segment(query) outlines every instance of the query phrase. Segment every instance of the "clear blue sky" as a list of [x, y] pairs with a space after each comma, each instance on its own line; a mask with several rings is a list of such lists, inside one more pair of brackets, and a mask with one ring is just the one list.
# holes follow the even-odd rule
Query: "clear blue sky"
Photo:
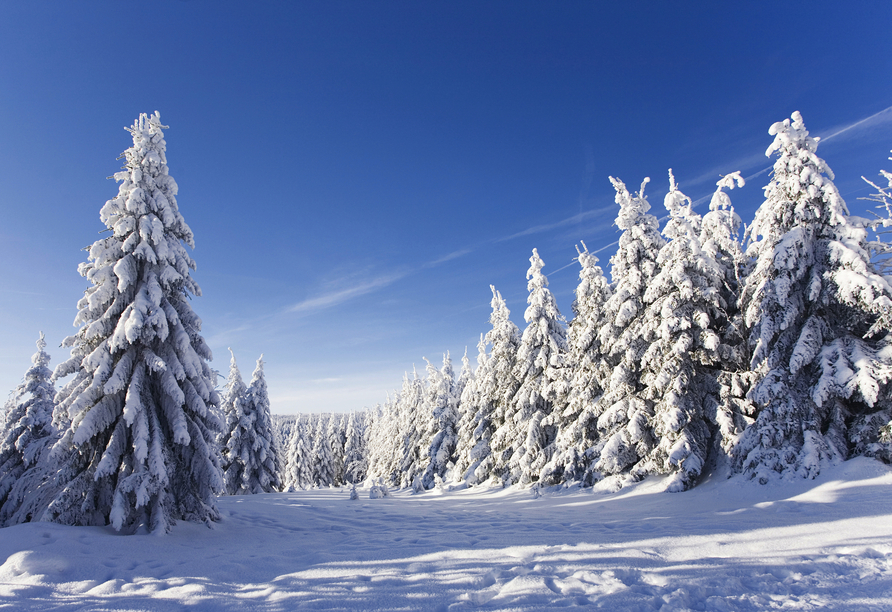
[[[812, 134], [828, 136], [855, 125], [820, 146], [851, 209], [863, 209], [857, 197], [870, 193], [859, 176], [875, 177], [892, 150], [892, 2], [786, 2], [720, 3], [494, 2], [157, 2], [91, 1], [62, 3], [39, 1], [0, 3], [0, 315], [0, 389], [13, 389], [25, 371], [40, 329], [54, 348], [68, 335], [86, 282], [75, 270], [102, 228], [98, 209], [118, 192], [111, 175], [122, 165], [115, 158], [131, 144], [125, 127], [140, 113], [158, 110], [167, 126], [169, 170], [179, 184], [179, 208], [196, 235], [197, 280], [205, 293], [193, 303], [220, 370], [227, 372], [231, 345], [246, 379], [263, 352], [274, 412], [344, 411], [373, 405], [400, 384], [402, 373], [450, 350], [457, 365], [466, 345], [473, 362], [478, 335], [488, 329], [490, 283], [500, 289], [522, 328], [529, 252], [537, 246], [560, 306], [568, 319], [577, 276], [574, 244], [584, 239], [607, 270], [617, 236], [611, 174], [635, 189], [649, 175], [650, 203], [660, 215], [670, 166], [683, 190], [695, 200], [711, 193], [719, 175], [741, 169], [746, 177], [768, 167], [769, 125], [800, 110]], [[751, 219], [769, 175], [763, 173], [730, 195], [745, 221]], [[54, 365], [68, 353], [55, 348]]]

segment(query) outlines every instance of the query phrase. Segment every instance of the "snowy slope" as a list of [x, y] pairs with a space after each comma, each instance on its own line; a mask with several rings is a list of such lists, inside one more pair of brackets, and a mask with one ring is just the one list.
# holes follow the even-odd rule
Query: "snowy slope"
[[611, 610], [892, 610], [892, 469], [869, 459], [856, 459], [826, 471], [819, 479], [762, 486], [736, 479], [706, 482], [690, 492], [673, 494], [659, 492], [667, 481], [653, 478], [618, 492], [566, 490], [535, 498], [530, 490], [466, 490], [416, 495], [398, 492], [385, 499], [370, 499], [365, 490], [355, 502], [343, 489], [221, 498], [223, 520], [213, 528], [181, 523], [167, 536], [121, 536], [109, 528], [76, 528], [44, 523], [18, 525], [0, 531], [0, 609], [29, 610], [463, 610], [539, 610], [566, 605]]

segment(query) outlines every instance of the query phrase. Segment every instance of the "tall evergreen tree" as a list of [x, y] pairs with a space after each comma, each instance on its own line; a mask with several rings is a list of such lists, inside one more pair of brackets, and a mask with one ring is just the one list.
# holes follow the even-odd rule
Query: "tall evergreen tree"
[[423, 429], [423, 423], [420, 418], [424, 411], [424, 397], [425, 389], [424, 382], [418, 375], [417, 370], [413, 369], [412, 379], [406, 373], [402, 390], [399, 396], [398, 403], [399, 433], [398, 437], [399, 445], [397, 452], [397, 468], [400, 488], [406, 488], [414, 485], [417, 478], [423, 474], [427, 466], [429, 458], [422, 439]]
[[344, 454], [345, 474], [344, 481], [349, 484], [357, 484], [363, 481], [366, 477], [368, 466], [367, 450], [365, 433], [366, 413], [353, 411], [349, 415], [345, 432], [346, 436]]
[[641, 380], [644, 398], [653, 403], [653, 414], [648, 421], [658, 442], [648, 455], [646, 468], [649, 472], [674, 475], [668, 486], [669, 490], [680, 491], [692, 486], [705, 467], [712, 434], [711, 425], [719, 395], [717, 372], [721, 370], [721, 333], [727, 322], [727, 304], [723, 298], [726, 271], [711, 254], [702, 249], [699, 237], [702, 220], [692, 209], [692, 201], [679, 191], [670, 169], [670, 190], [664, 201], [671, 217], [662, 234], [669, 240], [660, 250], [657, 260], [659, 271], [653, 278], [646, 292], [644, 320], [653, 328], [653, 336], [641, 361]]
[[51, 471], [45, 468], [47, 449], [58, 437], [52, 423], [55, 389], [51, 379], [52, 373], [48, 367], [50, 357], [45, 350], [46, 344], [42, 331], [36, 345], [37, 351], [32, 357], [32, 365], [26, 372], [22, 382], [13, 392], [5, 408], [4, 425], [0, 439], [0, 527], [28, 521], [39, 508], [34, 505], [39, 498], [38, 491], [51, 475]]
[[329, 433], [329, 424], [333, 415], [329, 414], [316, 415], [316, 419], [314, 424], [313, 443], [311, 454], [313, 462], [313, 483], [320, 487], [327, 487], [335, 484], [334, 460]]
[[284, 486], [286, 490], [308, 489], [313, 485], [313, 461], [311, 456], [312, 446], [309, 440], [308, 431], [310, 420], [306, 415], [301, 415], [295, 423], [288, 444], [286, 455]]
[[[258, 360], [249, 385], [233, 403], [232, 419], [233, 423], [226, 445], [224, 478], [227, 493], [231, 495], [242, 494], [254, 494], [281, 490], [280, 467], [275, 442], [267, 387], [263, 372], [263, 363], [262, 355]], [[239, 384], [241, 380], [233, 355], [232, 366]]]
[[131, 530], [144, 523], [151, 531], [167, 531], [176, 520], [207, 522], [219, 519], [214, 496], [223, 487], [214, 436], [221, 426], [211, 409], [219, 400], [214, 388], [215, 376], [208, 363], [212, 356], [200, 333], [201, 322], [190, 306], [190, 295], [200, 295], [200, 288], [190, 276], [196, 265], [183, 246], [194, 247], [193, 234], [181, 216], [176, 200], [177, 184], [169, 174], [160, 116], [142, 114], [130, 128], [134, 145], [123, 154], [127, 165], [114, 176], [121, 183], [118, 195], [103, 206], [99, 217], [112, 233], [91, 245], [88, 261], [78, 269], [92, 284], [79, 303], [75, 324], [82, 328], [62, 344], [71, 347], [71, 358], [57, 367], [55, 377], [74, 376], [58, 394], [57, 421], [67, 428], [53, 452], [60, 465], [55, 481], [59, 488], [42, 519], [73, 525], [111, 525], [116, 529]]
[[514, 370], [514, 377], [519, 383], [500, 428], [493, 435], [493, 449], [496, 455], [496, 469], [506, 484], [528, 484], [539, 479], [539, 472], [548, 460], [554, 438], [555, 427], [541, 423], [552, 411], [552, 403], [548, 398], [549, 382], [545, 374], [547, 367], [556, 365], [560, 355], [567, 351], [565, 322], [549, 289], [547, 278], [541, 271], [544, 264], [534, 248], [530, 258], [531, 266], [527, 273], [529, 297], [525, 317], [527, 326], [522, 335]]
[[649, 179], [644, 180], [638, 193], [632, 196], [622, 181], [611, 177], [620, 209], [616, 221], [617, 227], [622, 231], [617, 252], [611, 259], [611, 276], [614, 282], [612, 294], [605, 304], [605, 323], [599, 331], [599, 339], [610, 376], [604, 381], [604, 392], [595, 409], [599, 439], [598, 460], [594, 468], [602, 475], [632, 472], [635, 477], [643, 475], [638, 465], [654, 445], [653, 434], [648, 424], [653, 412], [652, 402], [641, 397], [640, 363], [654, 335], [653, 323], [645, 319], [645, 292], [658, 272], [657, 256], [664, 243], [658, 231], [658, 220], [649, 212], [650, 206], [644, 194], [644, 189]]
[[709, 211], [703, 216], [699, 237], [703, 253], [718, 264], [723, 273], [724, 281], [720, 290], [720, 299], [725, 305], [725, 325], [718, 330], [721, 340], [719, 347], [720, 369], [715, 372], [719, 391], [719, 398], [712, 419], [716, 432], [714, 443], [715, 460], [724, 463], [733, 459], [741, 434], [752, 421], [756, 408], [746, 397], [754, 376], [748, 371], [744, 327], [739, 306], [741, 285], [747, 263], [740, 244], [741, 219], [734, 210], [729, 195], [723, 190], [743, 187], [745, 183], [739, 172], [734, 172], [721, 178], [711, 199]]
[[[462, 367], [457, 386], [459, 402], [459, 420], [457, 428], [456, 457], [453, 476], [455, 480], [463, 480], [466, 472], [471, 462], [471, 454], [476, 412], [478, 403], [477, 398], [475, 372], [471, 368], [466, 349], [462, 362]], [[482, 333], [478, 347], [478, 369], [486, 360], [486, 347]]]
[[832, 181], [833, 175], [826, 163], [816, 155], [818, 140], [809, 136], [800, 114], [796, 111], [790, 119], [773, 124], [769, 132], [775, 138], [766, 155], [779, 154], [764, 199], [748, 232], [750, 242], [746, 252], [755, 262], [742, 290], [742, 310], [749, 333], [750, 367], [758, 378], [749, 395], [760, 409], [755, 423], [743, 434], [737, 467], [763, 482], [780, 473], [814, 478], [823, 464], [848, 457], [853, 431], [860, 439], [865, 430], [860, 424], [875, 413], [889, 410], [888, 380], [892, 375], [892, 353], [888, 328], [881, 315], [892, 307], [892, 287], [871, 265], [865, 229], [849, 217], [847, 207]]
[[329, 420], [326, 431], [329, 441], [329, 446], [331, 450], [331, 461], [332, 485], [339, 486], [344, 483], [344, 477], [345, 467], [344, 454], [346, 438], [345, 436], [346, 422], [347, 415], [332, 413]]
[[245, 404], [245, 394], [247, 389], [237, 364], [234, 354], [230, 348], [231, 359], [230, 364], [230, 370], [220, 404], [225, 421], [224, 429], [219, 438], [221, 453], [221, 466], [224, 478], [224, 493], [232, 495], [237, 494], [240, 489], [241, 475], [244, 465], [240, 457], [241, 439], [244, 433], [243, 418], [247, 411]]
[[554, 454], [542, 471], [542, 482], [549, 484], [572, 480], [580, 480], [592, 485], [592, 467], [597, 459], [595, 446], [598, 438], [595, 404], [603, 392], [603, 382], [607, 375], [598, 332], [604, 324], [605, 304], [611, 293], [609, 284], [598, 264], [598, 258], [583, 245], [583, 250], [576, 249], [581, 267], [580, 280], [572, 307], [575, 315], [568, 328], [568, 351], [561, 363], [550, 371], [551, 385], [550, 394], [555, 400], [555, 410], [542, 422], [557, 428]]
[[430, 428], [428, 432], [428, 449], [429, 463], [422, 477], [422, 483], [425, 489], [430, 489], [435, 485], [435, 477], [442, 479], [453, 465], [457, 443], [458, 399], [455, 394], [455, 382], [451, 359], [448, 352], [444, 355], [442, 369], [438, 370], [428, 361], [428, 379], [429, 383], [427, 407], [430, 412]]
[[470, 484], [478, 484], [494, 477], [501, 483], [501, 473], [496, 473], [497, 457], [493, 456], [492, 439], [493, 433], [504, 424], [506, 412], [517, 388], [514, 370], [520, 343], [520, 331], [510, 319], [510, 313], [500, 293], [491, 285], [493, 296], [491, 303], [492, 310], [490, 321], [492, 328], [484, 338], [485, 345], [491, 347], [486, 361], [480, 363], [475, 375], [475, 390], [474, 399], [476, 406], [472, 404], [468, 409], [475, 409], [474, 429], [466, 460], [468, 467], [463, 478]]

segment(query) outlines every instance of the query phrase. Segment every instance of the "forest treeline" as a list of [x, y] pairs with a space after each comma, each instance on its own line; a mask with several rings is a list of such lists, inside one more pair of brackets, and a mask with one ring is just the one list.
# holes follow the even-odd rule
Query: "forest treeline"
[[772, 126], [768, 155], [776, 158], [763, 202], [744, 232], [727, 192], [744, 184], [739, 172], [720, 178], [707, 213], [700, 215], [669, 173], [668, 221], [661, 231], [645, 194], [646, 179], [635, 193], [613, 177], [621, 236], [607, 276], [585, 244], [577, 247], [580, 272], [570, 324], [560, 314], [535, 248], [527, 274], [529, 294], [522, 331], [512, 321], [504, 298], [492, 287], [490, 328], [481, 335], [474, 368], [466, 354], [456, 377], [450, 356], [404, 378], [401, 389], [376, 408], [355, 413], [272, 418], [262, 358], [246, 386], [233, 356], [226, 385], [220, 390], [190, 297], [200, 295], [187, 247], [194, 247], [193, 235], [178, 209], [176, 181], [168, 174], [163, 126], [157, 112], [134, 121], [116, 196], [104, 204], [99, 216], [109, 231], [93, 244], [79, 271], [91, 284], [78, 302], [77, 333], [63, 341], [72, 355], [51, 371], [42, 333], [31, 366], [5, 406], [0, 423], [0, 526], [40, 520], [73, 525], [108, 525], [125, 532], [168, 530], [178, 519], [209, 523], [219, 519], [215, 496], [363, 482], [426, 490], [445, 482], [470, 486], [593, 484], [608, 478], [613, 487], [651, 475], [667, 475], [668, 490], [687, 490], [712, 468], [721, 468], [766, 482], [777, 477], [815, 477], [824, 465], [861, 454], [892, 462], [892, 294], [884, 229], [892, 225], [892, 173], [881, 173], [888, 186], [872, 184], [883, 214], [870, 219], [851, 215], [799, 114]]
[[[765, 154], [776, 158], [763, 203], [744, 232], [727, 192], [744, 184], [739, 172], [720, 178], [706, 214], [699, 215], [669, 173], [670, 190], [663, 203], [669, 218], [662, 232], [645, 195], [646, 179], [635, 193], [611, 176], [619, 209], [615, 224], [622, 232], [610, 265], [611, 283], [584, 244], [578, 247], [579, 281], [569, 326], [558, 310], [535, 249], [527, 273], [529, 295], [523, 331], [512, 322], [503, 296], [493, 287], [491, 328], [481, 336], [474, 368], [465, 354], [457, 378], [448, 353], [439, 367], [428, 362], [424, 375], [407, 374], [398, 393], [360, 417], [351, 416], [349, 460], [343, 444], [346, 428], [336, 415], [317, 415], [291, 420], [283, 437], [284, 485], [298, 487], [356, 482], [361, 477], [382, 478], [392, 486], [428, 490], [442, 479], [475, 485], [593, 483], [613, 477], [615, 486], [653, 474], [670, 475], [668, 490], [687, 490], [709, 469], [722, 466], [765, 482], [776, 476], [815, 477], [824, 464], [862, 455], [892, 460], [889, 381], [892, 374], [888, 246], [881, 238], [889, 220], [889, 188], [872, 183], [884, 214], [871, 219], [851, 215], [798, 112], [771, 127], [774, 140]], [[327, 467], [319, 468], [330, 449], [344, 451]], [[892, 187], [892, 174], [881, 174]]]

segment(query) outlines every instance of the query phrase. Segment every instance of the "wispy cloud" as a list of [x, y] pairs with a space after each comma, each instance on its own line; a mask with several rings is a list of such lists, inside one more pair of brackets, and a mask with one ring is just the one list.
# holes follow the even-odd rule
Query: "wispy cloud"
[[868, 128], [872, 128], [885, 123], [892, 122], [892, 105], [878, 112], [865, 118], [844, 126], [837, 126], [827, 130], [830, 134], [826, 136], [821, 136], [821, 141], [825, 142], [831, 139], [847, 138], [855, 136], [862, 131]]
[[452, 252], [444, 256], [429, 262], [423, 265], [424, 268], [432, 267], [456, 259], [473, 252], [474, 251], [474, 247], [467, 247]]
[[582, 212], [552, 223], [537, 225], [515, 233], [500, 238], [496, 238], [493, 242], [502, 242], [522, 237], [545, 232], [560, 228], [565, 226], [583, 222], [587, 219], [615, 210], [615, 206], [609, 206]]
[[403, 271], [384, 275], [339, 289], [326, 292], [318, 296], [301, 301], [285, 309], [285, 312], [305, 314], [334, 306], [393, 284], [407, 276], [408, 272]]
[[763, 152], [739, 158], [734, 161], [715, 166], [709, 170], [692, 179], [688, 179], [680, 178], [679, 183], [682, 188], [700, 185], [707, 182], [714, 186], [721, 176], [728, 174], [735, 171], [743, 171], [752, 169], [764, 163], [767, 159]]

